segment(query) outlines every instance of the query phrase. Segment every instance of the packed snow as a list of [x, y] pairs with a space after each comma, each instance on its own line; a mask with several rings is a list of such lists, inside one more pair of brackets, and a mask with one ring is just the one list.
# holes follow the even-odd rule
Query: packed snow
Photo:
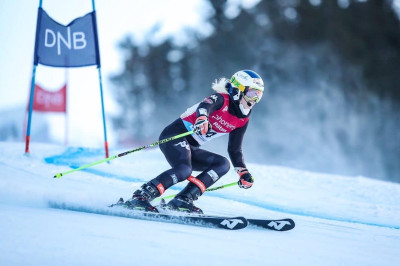
[[[120, 197], [129, 198], [135, 189], [169, 167], [161, 152], [156, 148], [135, 153], [55, 179], [54, 175], [104, 158], [104, 150], [81, 147], [66, 147], [32, 142], [29, 155], [24, 154], [24, 142], [0, 142], [0, 265], [241, 265], [400, 265], [400, 184], [385, 182], [359, 176], [339, 176], [303, 171], [281, 167], [248, 163], [248, 167], [256, 179], [253, 188], [245, 190], [236, 186], [205, 193], [196, 203], [208, 214], [272, 219], [291, 218], [297, 223], [292, 231], [279, 232], [253, 227], [235, 231], [104, 215], [52, 208], [50, 202], [74, 206], [81, 206], [94, 211], [116, 202]], [[237, 181], [237, 174], [232, 170], [217, 182], [217, 186]], [[185, 182], [168, 190], [165, 195], [176, 194]], [[112, 156], [125, 150], [111, 150]]]

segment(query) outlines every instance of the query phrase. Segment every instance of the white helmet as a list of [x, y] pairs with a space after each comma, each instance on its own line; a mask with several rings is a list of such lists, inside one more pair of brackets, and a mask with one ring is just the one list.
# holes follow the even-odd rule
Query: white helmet
[[[242, 92], [244, 91], [244, 87], [250, 87], [254, 89], [258, 90], [262, 92], [264, 91], [264, 85], [263, 81], [259, 75], [255, 72], [251, 70], [243, 70], [236, 72], [232, 77], [230, 81], [231, 81], [233, 87], [235, 87], [239, 88]], [[244, 86], [242, 91], [240, 86]]]
[[252, 106], [254, 103], [258, 103], [261, 99], [264, 91], [264, 85], [263, 81], [259, 75], [255, 72], [251, 70], [242, 70], [237, 72], [231, 77], [230, 82], [226, 84], [230, 96], [239, 108], [243, 115], [248, 116], [252, 108], [245, 108], [241, 102], [241, 99], [244, 98], [248, 106]]
[[259, 75], [255, 72], [251, 70], [242, 70], [235, 73], [230, 79], [231, 87], [237, 89], [236, 94], [233, 90], [229, 91], [234, 98], [234, 100], [240, 100], [241, 96], [245, 97], [247, 100], [256, 102], [257, 104], [261, 100], [264, 90], [264, 85], [263, 81]]

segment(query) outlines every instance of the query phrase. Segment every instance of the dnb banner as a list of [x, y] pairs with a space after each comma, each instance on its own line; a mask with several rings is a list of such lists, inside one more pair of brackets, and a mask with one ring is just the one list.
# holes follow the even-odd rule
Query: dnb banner
[[94, 11], [74, 20], [66, 26], [62, 25], [55, 21], [41, 8], [39, 8], [36, 36], [34, 64], [40, 64], [57, 67], [76, 67], [94, 65], [100, 65], [100, 60], [97, 37], [96, 24], [96, 17]]

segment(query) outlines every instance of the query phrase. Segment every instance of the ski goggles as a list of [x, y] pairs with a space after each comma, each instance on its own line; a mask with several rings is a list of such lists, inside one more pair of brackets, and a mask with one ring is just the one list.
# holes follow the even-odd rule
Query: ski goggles
[[253, 102], [257, 103], [261, 100], [263, 93], [262, 91], [251, 88], [248, 88], [247, 91], [244, 92], [243, 96], [247, 102]]
[[231, 80], [230, 80], [233, 86], [237, 88], [243, 93], [244, 97], [246, 100], [247, 101], [258, 103], [261, 100], [263, 93], [262, 91], [252, 88], [248, 86], [241, 85], [233, 76]]

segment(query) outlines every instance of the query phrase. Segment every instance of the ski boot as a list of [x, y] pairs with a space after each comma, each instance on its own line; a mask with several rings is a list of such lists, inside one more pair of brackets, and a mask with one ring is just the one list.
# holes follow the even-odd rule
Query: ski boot
[[141, 189], [136, 190], [133, 194], [132, 199], [128, 200], [123, 203], [124, 207], [131, 209], [152, 212], [158, 212], [157, 208], [156, 208], [150, 204], [151, 201], [157, 197], [160, 196], [160, 193], [156, 186], [155, 186], [151, 181], [146, 184], [142, 185]]
[[167, 208], [171, 210], [191, 213], [202, 214], [203, 214], [203, 212], [200, 208], [196, 207], [193, 203], [193, 201], [198, 199], [198, 197], [202, 195], [200, 188], [198, 187], [193, 183], [190, 183], [179, 193], [167, 204]]

